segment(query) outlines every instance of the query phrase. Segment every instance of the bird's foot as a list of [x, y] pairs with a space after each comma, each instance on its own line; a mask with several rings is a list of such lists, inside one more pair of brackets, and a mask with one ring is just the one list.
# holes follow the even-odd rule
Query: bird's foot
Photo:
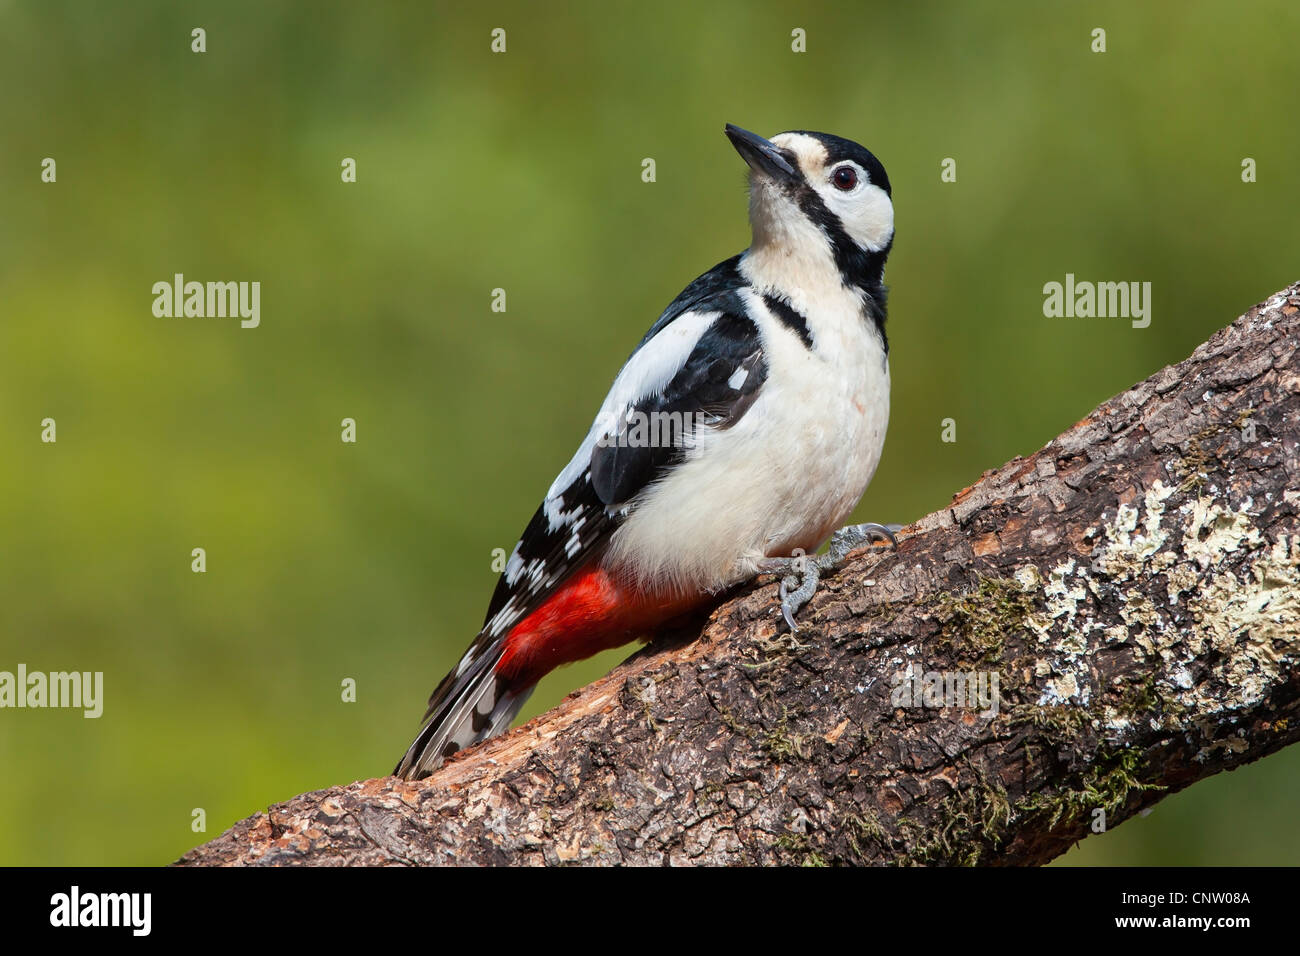
[[832, 535], [829, 549], [825, 554], [812, 556], [800, 554], [786, 558], [768, 558], [760, 563], [760, 572], [783, 574], [779, 590], [782, 614], [792, 634], [799, 631], [794, 617], [816, 592], [823, 573], [836, 571], [853, 550], [878, 541], [888, 541], [893, 549], [898, 550], [895, 534], [903, 526], [866, 523], [843, 527]]

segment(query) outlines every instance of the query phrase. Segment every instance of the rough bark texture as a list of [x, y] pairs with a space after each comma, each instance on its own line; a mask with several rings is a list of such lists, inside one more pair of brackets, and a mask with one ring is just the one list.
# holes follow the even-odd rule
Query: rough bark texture
[[[305, 794], [250, 818], [181, 859], [181, 864], [628, 864], [1043, 863], [1086, 836], [1102, 815], [1110, 828], [1174, 790], [1278, 750], [1300, 736], [1300, 283], [1257, 306], [1191, 355], [1106, 403], [1032, 457], [1015, 459], [957, 495], [951, 505], [904, 530], [898, 552], [859, 552], [841, 573], [825, 580], [793, 637], [781, 626], [773, 584], [749, 588], [700, 621], [661, 640], [524, 728], [463, 754], [422, 783], [377, 779]], [[998, 682], [998, 707], [945, 705], [928, 672], [973, 673]]]

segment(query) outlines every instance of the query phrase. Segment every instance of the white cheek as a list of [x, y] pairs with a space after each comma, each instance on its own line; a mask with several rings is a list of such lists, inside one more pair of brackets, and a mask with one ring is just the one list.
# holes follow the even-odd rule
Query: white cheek
[[851, 194], [840, 193], [832, 187], [818, 190], [828, 208], [838, 216], [847, 234], [859, 245], [871, 251], [877, 251], [889, 243], [894, 231], [894, 214], [891, 200], [885, 192], [877, 186], [866, 184], [862, 189]]

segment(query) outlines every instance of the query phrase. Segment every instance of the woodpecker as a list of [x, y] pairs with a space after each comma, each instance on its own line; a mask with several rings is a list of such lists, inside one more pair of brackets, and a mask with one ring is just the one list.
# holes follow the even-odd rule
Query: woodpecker
[[[890, 397], [884, 268], [895, 234], [890, 184], [881, 161], [856, 142], [819, 132], [789, 131], [767, 139], [729, 124], [724, 132], [749, 167], [749, 211], [753, 244], [692, 281], [662, 313], [623, 365], [582, 444], [552, 485], [515, 547], [499, 579], [480, 634], [431, 696], [423, 726], [394, 772], [412, 780], [429, 775], [447, 756], [507, 729], [542, 675], [559, 666], [649, 635], [658, 626], [759, 573], [785, 573], [781, 583], [782, 613], [793, 631], [797, 611], [815, 590], [820, 572], [835, 566], [855, 546], [892, 535], [897, 526], [861, 525], [833, 533], [854, 509], [876, 470], [885, 438]], [[829, 540], [830, 555], [806, 559]]]

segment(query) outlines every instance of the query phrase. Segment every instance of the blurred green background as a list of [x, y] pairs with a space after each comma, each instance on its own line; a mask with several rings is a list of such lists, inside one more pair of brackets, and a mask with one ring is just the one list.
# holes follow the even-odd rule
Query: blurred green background
[[[618, 366], [663, 306], [696, 274], [747, 245], [744, 166], [721, 133], [727, 121], [764, 133], [811, 127], [858, 139], [881, 156], [893, 182], [898, 235], [889, 270], [894, 413], [883, 462], [858, 518], [907, 521], [940, 507], [985, 469], [1036, 449], [1111, 395], [1183, 356], [1243, 310], [1300, 276], [1295, 217], [1299, 205], [1295, 3], [1061, 4], [617, 4], [89, 3], [0, 0], [0, 449], [0, 668], [103, 670], [105, 716], [50, 710], [0, 711], [0, 864], [162, 864], [266, 805], [306, 790], [389, 772], [416, 729], [427, 694], [475, 634], [492, 588], [491, 549], [509, 548], [585, 430]], [[1079, 863], [1295, 863], [1300, 748], [1176, 795], [1064, 858]], [[1151, 281], [1154, 321], [1142, 331], [1122, 319], [1044, 319], [1042, 286], [1070, 272], [1082, 279]], [[241, 330], [236, 319], [156, 319], [151, 284], [179, 272], [192, 279], [261, 281], [261, 327]], [[627, 655], [619, 651], [548, 677], [523, 716], [532, 717]], [[57, 419], [58, 444], [40, 443], [43, 418]], [[940, 419], [957, 419], [957, 443], [940, 442]], [[489, 52], [492, 28], [507, 29], [507, 53]], [[358, 183], [340, 182], [342, 158], [357, 159]], [[57, 159], [57, 184], [40, 182], [42, 158]], [[342, 418], [357, 419], [357, 444], [340, 442]], [[1258, 183], [1241, 182], [1242, 158], [1258, 160]], [[1092, 28], [1107, 29], [1107, 53], [1090, 52]], [[190, 572], [192, 548], [207, 549], [207, 573]], [[207, 53], [191, 53], [191, 28], [207, 30]], [[807, 30], [807, 53], [790, 52], [793, 28]], [[657, 183], [641, 182], [642, 158], [657, 160]], [[957, 182], [939, 181], [944, 157], [957, 160]], [[492, 289], [507, 289], [507, 312], [490, 311]], [[340, 702], [343, 679], [356, 679], [357, 703]], [[208, 832], [191, 832], [191, 809], [202, 807]]]

